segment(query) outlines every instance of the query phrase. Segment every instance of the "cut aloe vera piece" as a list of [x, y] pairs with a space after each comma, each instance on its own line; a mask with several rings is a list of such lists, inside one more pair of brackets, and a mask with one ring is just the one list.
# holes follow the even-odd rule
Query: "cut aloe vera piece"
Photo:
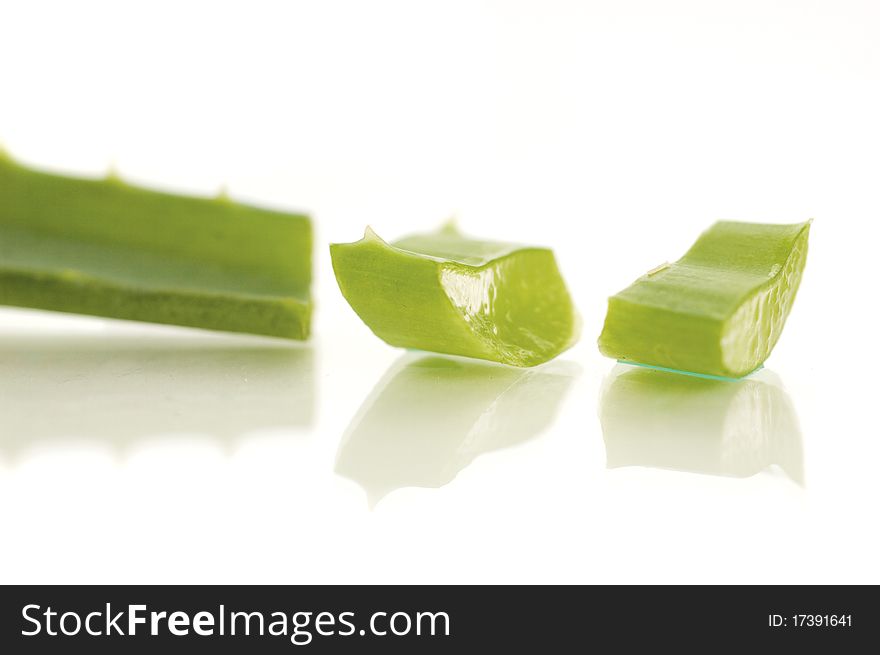
[[643, 276], [628, 288], [610, 298], [604, 328], [599, 340], [599, 348], [603, 354], [620, 360], [722, 377], [742, 377], [759, 367], [770, 354], [780, 335], [795, 298], [805, 265], [810, 222], [791, 225], [774, 225], [733, 222], [718, 222], [703, 234], [682, 259], [673, 264], [660, 266]]
[[0, 155], [0, 304], [304, 340], [309, 334], [311, 308], [310, 293], [312, 233], [309, 217], [245, 206], [222, 197], [210, 199], [177, 196], [133, 187], [112, 176], [102, 180], [80, 179], [33, 171]]
[[600, 417], [605, 444], [608, 468], [638, 466], [734, 477], [750, 477], [774, 465], [780, 467], [795, 483], [804, 484], [802, 439], [795, 409], [779, 378], [766, 368], [743, 380], [727, 381], [705, 379], [645, 368], [618, 364], [605, 380], [600, 400]]
[[471, 239], [463, 236], [450, 224], [435, 233], [413, 236], [388, 244], [367, 227], [364, 238], [356, 243], [331, 245], [332, 262], [340, 289], [352, 308], [379, 338], [394, 346], [465, 356], [527, 367], [546, 362], [573, 345], [577, 336], [577, 315], [550, 249]]

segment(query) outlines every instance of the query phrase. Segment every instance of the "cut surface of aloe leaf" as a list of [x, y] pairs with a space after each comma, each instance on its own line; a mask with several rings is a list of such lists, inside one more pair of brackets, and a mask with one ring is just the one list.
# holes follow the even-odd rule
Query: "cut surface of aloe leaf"
[[449, 225], [436, 232], [408, 237], [388, 244], [368, 228], [363, 239], [354, 243], [330, 245], [333, 266], [340, 289], [352, 308], [375, 334], [391, 345], [489, 360], [517, 366], [533, 366], [552, 359], [577, 341], [577, 315], [551, 250], [468, 238]]
[[683, 258], [673, 264], [657, 267], [609, 300], [604, 328], [598, 340], [602, 354], [624, 361], [715, 376], [739, 378], [757, 369], [770, 354], [781, 333], [794, 301], [805, 268], [810, 221], [801, 224], [783, 225], [719, 222], [703, 233]]
[[0, 154], [0, 304], [304, 340], [309, 335], [312, 232], [310, 217], [250, 207], [222, 197], [211, 199], [180, 196], [133, 187], [112, 176], [102, 180], [75, 178], [31, 170]]

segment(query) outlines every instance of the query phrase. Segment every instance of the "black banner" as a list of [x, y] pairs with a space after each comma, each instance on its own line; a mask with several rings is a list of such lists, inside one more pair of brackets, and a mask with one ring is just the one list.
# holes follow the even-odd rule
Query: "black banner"
[[462, 652], [488, 647], [494, 652], [568, 652], [605, 646], [624, 652], [643, 646], [674, 648], [676, 652], [708, 652], [735, 647], [761, 650], [802, 645], [844, 652], [873, 643], [880, 607], [873, 587], [509, 587], [221, 586], [179, 587], [154, 586], [4, 587], [0, 593], [0, 649], [6, 653], [214, 652], [219, 649], [251, 653], [334, 653], [357, 652], [411, 653]]

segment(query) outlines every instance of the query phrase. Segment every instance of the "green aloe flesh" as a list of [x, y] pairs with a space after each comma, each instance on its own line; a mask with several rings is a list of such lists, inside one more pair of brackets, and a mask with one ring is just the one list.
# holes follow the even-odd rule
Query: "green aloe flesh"
[[312, 231], [310, 218], [237, 204], [222, 196], [212, 199], [179, 196], [133, 187], [112, 176], [101, 180], [75, 178], [33, 171], [0, 154], [0, 304], [304, 340], [309, 334]]
[[412, 236], [388, 244], [368, 228], [363, 239], [354, 243], [330, 245], [333, 266], [341, 292], [354, 310], [376, 335], [393, 346], [464, 356], [526, 367], [549, 361], [577, 341], [577, 315], [551, 250], [468, 238], [449, 225], [434, 233]]
[[759, 367], [770, 354], [780, 335], [794, 301], [805, 266], [810, 222], [788, 225], [719, 222], [703, 233], [682, 259], [649, 272], [626, 289], [610, 298], [604, 328], [598, 341], [602, 354], [625, 361], [723, 377], [742, 377]]

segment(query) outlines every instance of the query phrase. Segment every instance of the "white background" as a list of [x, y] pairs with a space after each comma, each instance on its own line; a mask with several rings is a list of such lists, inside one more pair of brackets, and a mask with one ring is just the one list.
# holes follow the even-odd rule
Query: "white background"
[[[880, 4], [867, 1], [605, 2], [271, 2], [0, 3], [0, 141], [23, 162], [60, 171], [100, 175], [112, 164], [131, 182], [209, 195], [225, 184], [236, 199], [313, 212], [317, 228], [316, 335], [310, 346], [292, 351], [279, 342], [0, 309], [0, 582], [880, 582], [878, 520], [880, 441], [877, 426], [877, 227], [880, 211]], [[658, 263], [676, 259], [715, 218], [795, 223], [814, 216], [807, 272], [784, 335], [766, 365], [784, 384], [800, 429], [803, 483], [775, 464], [748, 478], [724, 462], [724, 448], [748, 450], [748, 434], [728, 435], [703, 465], [718, 475], [635, 466], [606, 469], [606, 439], [600, 423], [600, 388], [615, 365], [595, 350], [606, 298]], [[333, 471], [345, 453], [344, 436], [356, 414], [402, 353], [377, 340], [344, 303], [331, 273], [327, 242], [357, 240], [368, 222], [386, 239], [433, 227], [452, 214], [472, 235], [553, 246], [583, 318], [584, 338], [555, 364], [579, 372], [543, 432], [507, 449], [509, 428], [523, 420], [521, 403], [492, 403], [458, 434], [442, 434], [419, 420], [456, 403], [454, 390], [439, 384], [422, 408], [401, 407], [395, 425], [411, 416], [411, 441], [401, 459], [352, 463], [388, 492], [371, 508], [363, 485]], [[673, 468], [693, 468], [691, 455], [661, 433], [653, 446]]]

